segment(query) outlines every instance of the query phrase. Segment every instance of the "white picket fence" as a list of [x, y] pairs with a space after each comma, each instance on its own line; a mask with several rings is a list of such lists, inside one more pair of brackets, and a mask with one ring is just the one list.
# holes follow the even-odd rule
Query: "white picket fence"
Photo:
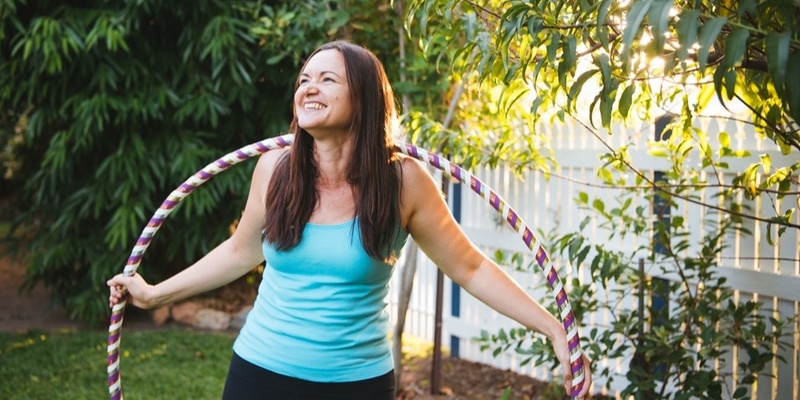
[[[580, 191], [588, 192], [592, 198], [599, 197], [608, 205], [612, 203], [617, 192], [584, 184], [597, 184], [596, 172], [599, 156], [607, 151], [601, 143], [578, 126], [549, 126], [560, 178], [547, 179], [540, 173], [531, 173], [521, 181], [504, 171], [484, 169], [473, 173], [495, 190], [535, 229], [560, 234], [577, 231], [586, 214], [578, 209], [573, 200]], [[800, 232], [788, 229], [773, 247], [766, 242], [766, 224], [746, 220], [752, 236], [737, 234], [726, 239], [729, 246], [721, 256], [719, 274], [726, 277], [738, 300], [756, 299], [782, 319], [800, 315]], [[500, 329], [518, 327], [515, 322], [499, 315], [446, 280], [444, 287], [443, 329], [442, 344], [462, 358], [516, 371], [544, 380], [554, 378], [546, 367], [519, 366], [521, 358], [512, 352], [493, 357], [490, 351], [482, 352], [473, 340], [483, 329], [493, 333]], [[461, 187], [461, 225], [470, 238], [488, 254], [500, 249], [526, 253], [527, 249], [514, 232], [499, 223], [496, 213], [466, 187]], [[770, 376], [762, 376], [748, 388], [754, 399], [800, 399], [800, 323], [789, 327], [788, 346], [779, 352], [787, 362], [773, 361], [766, 371]], [[436, 289], [436, 267], [421, 253], [406, 323], [406, 334], [433, 341]], [[773, 167], [780, 167], [780, 152], [767, 141], [759, 141], [748, 126], [728, 120], [721, 127], [715, 119], [698, 123], [710, 132], [725, 131], [732, 135], [732, 147], [751, 150], [750, 159], [730, 159], [731, 170], [741, 170], [764, 154], [772, 154]], [[652, 123], [630, 128], [619, 128], [606, 138], [612, 145], [633, 144], [631, 154], [634, 166], [646, 171], [665, 170], [668, 166], [664, 160], [651, 157], [640, 144], [654, 136]], [[628, 363], [627, 359], [610, 366], [609, 360], [597, 360], [596, 371], [607, 364], [617, 374], [612, 385], [595, 375], [595, 391], [614, 396], [622, 388]], [[693, 226], [691, 241], [699, 244], [705, 228], [700, 222], [713, 215], [697, 205], [684, 203], [678, 212]], [[760, 199], [751, 203], [753, 213], [759, 216], [768, 216], [798, 204], [798, 196], [770, 200]], [[550, 302], [550, 294], [538, 288], [543, 279], [539, 272], [525, 273], [509, 271], [513, 277], [535, 297]], [[591, 232], [610, 249], [630, 249], [650, 242], [650, 237], [607, 241], [607, 237], [590, 224], [583, 232]], [[732, 367], [747, 357], [734, 352], [719, 362], [721, 374], [729, 374], [728, 382], [738, 380]], [[596, 314], [580, 323], [582, 332], [609, 323], [610, 315]], [[588, 267], [563, 268], [586, 282], [589, 278]], [[620, 308], [637, 309], [637, 297], [633, 295], [620, 300]], [[390, 292], [394, 315], [396, 311], [399, 272]], [[701, 197], [705, 203], [714, 203], [713, 192], [709, 189]], [[659, 277], [658, 269], [649, 265], [647, 272]], [[719, 174], [720, 181], [730, 183], [731, 176]], [[800, 216], [794, 215], [794, 223], [800, 223]], [[553, 254], [555, 265], [562, 265]], [[565, 281], [572, 276], [561, 276]]]

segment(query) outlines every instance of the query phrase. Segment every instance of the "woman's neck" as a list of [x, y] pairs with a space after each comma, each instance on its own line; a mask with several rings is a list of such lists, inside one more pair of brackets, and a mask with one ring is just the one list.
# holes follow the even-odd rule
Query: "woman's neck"
[[348, 138], [344, 140], [327, 140], [325, 141], [315, 140], [314, 144], [315, 148], [314, 154], [317, 162], [319, 176], [318, 179], [318, 184], [324, 186], [337, 186], [347, 182], [350, 161], [352, 153], [352, 141]]

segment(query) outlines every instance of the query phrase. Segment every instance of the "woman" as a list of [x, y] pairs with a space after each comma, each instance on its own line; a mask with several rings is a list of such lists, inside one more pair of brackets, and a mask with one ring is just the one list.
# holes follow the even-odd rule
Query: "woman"
[[[234, 234], [191, 267], [155, 286], [148, 285], [138, 274], [130, 277], [117, 276], [108, 281], [111, 305], [121, 302], [126, 288], [131, 304], [147, 310], [231, 283], [266, 259], [262, 283], [255, 304], [233, 347], [234, 352], [223, 395], [223, 399], [394, 399], [394, 385], [385, 298], [394, 263], [408, 235], [454, 281], [488, 306], [549, 337], [562, 365], [567, 391], [571, 384], [566, 335], [563, 326], [468, 240], [452, 217], [432, 177], [420, 162], [395, 152], [392, 140], [396, 118], [393, 94], [380, 61], [366, 49], [340, 40], [319, 47], [306, 62], [296, 83], [292, 128], [296, 140], [291, 149], [274, 150], [261, 156], [254, 171], [245, 211]], [[588, 391], [590, 379], [587, 361], [586, 378], [581, 397]]]

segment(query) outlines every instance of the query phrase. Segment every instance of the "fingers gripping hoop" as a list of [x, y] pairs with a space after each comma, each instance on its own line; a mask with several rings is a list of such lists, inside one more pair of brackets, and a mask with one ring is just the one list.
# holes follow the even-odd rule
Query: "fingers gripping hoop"
[[[514, 210], [492, 189], [464, 169], [435, 154], [409, 144], [400, 144], [396, 148], [403, 153], [437, 168], [446, 176], [468, 185], [472, 190], [507, 221], [514, 231], [518, 233], [528, 249], [534, 256], [536, 263], [545, 277], [560, 311], [561, 320], [566, 331], [570, 357], [570, 366], [573, 376], [572, 393], [577, 393], [582, 389], [585, 378], [582, 354], [576, 320], [562, 283], [550, 261], [546, 251], [531, 230]], [[243, 161], [256, 157], [269, 151], [291, 145], [294, 139], [293, 135], [289, 134], [253, 143], [226, 155], [200, 170], [175, 189], [162, 203], [143, 230], [127, 261], [122, 275], [129, 276], [134, 275], [147, 248], [158, 230], [175, 207], [198, 187], [214, 176]], [[121, 330], [126, 302], [123, 300], [112, 308], [110, 320], [107, 353], [107, 366], [110, 400], [122, 400], [120, 368], [120, 351]]]

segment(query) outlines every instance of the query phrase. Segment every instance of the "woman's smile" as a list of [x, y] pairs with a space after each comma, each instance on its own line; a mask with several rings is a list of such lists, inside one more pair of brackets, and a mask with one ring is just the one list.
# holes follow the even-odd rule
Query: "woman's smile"
[[325, 105], [317, 102], [307, 102], [309, 103], [305, 103], [304, 108], [306, 109], [310, 109], [319, 110], [327, 108]]

